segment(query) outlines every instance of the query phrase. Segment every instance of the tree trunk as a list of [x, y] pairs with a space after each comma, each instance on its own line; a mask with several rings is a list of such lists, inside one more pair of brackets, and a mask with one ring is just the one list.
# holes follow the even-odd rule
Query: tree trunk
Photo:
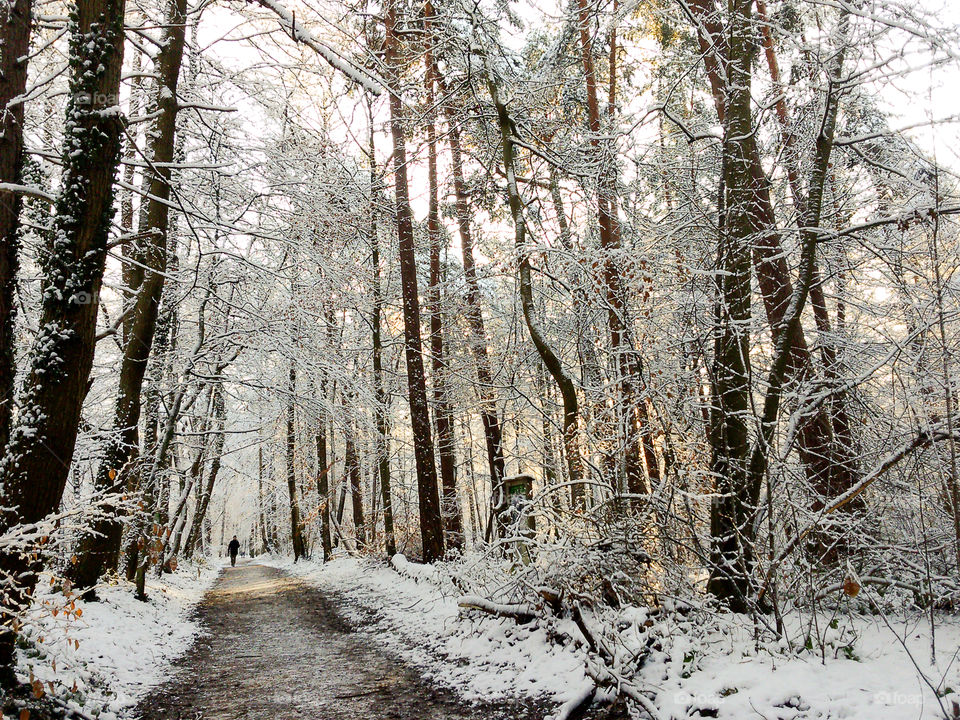
[[[173, 523], [169, 530], [169, 541], [165, 544], [163, 557], [157, 572], [170, 571], [170, 560], [179, 555], [185, 535], [184, 530], [190, 530], [187, 526], [188, 512], [188, 502], [191, 494], [195, 493], [202, 478], [202, 472], [207, 456], [207, 447], [202, 440], [188, 471], [186, 480], [176, 507], [171, 519]], [[213, 387], [208, 385], [206, 408], [197, 425], [194, 429], [198, 437], [204, 438], [208, 430], [213, 406]]]
[[376, 221], [376, 203], [378, 184], [376, 173], [372, 115], [370, 121], [371, 202], [370, 227], [373, 308], [371, 321], [372, 335], [372, 362], [375, 402], [375, 448], [383, 512], [385, 552], [391, 558], [396, 552], [390, 470], [388, 397], [385, 389], [382, 362], [383, 349], [381, 320], [383, 304], [381, 284], [381, 265], [379, 240]]
[[[591, 39], [589, 0], [578, 0], [580, 45], [585, 84], [591, 143], [599, 163], [597, 206], [600, 242], [604, 255], [603, 277], [606, 288], [611, 349], [618, 378], [618, 397], [615, 403], [624, 442], [623, 470], [627, 491], [631, 493], [648, 493], [659, 477], [659, 467], [649, 432], [645, 397], [638, 391], [642, 380], [642, 360], [634, 347], [618, 254], [621, 248], [621, 234], [617, 208], [615, 163], [605, 160], [615, 154], [601, 142], [602, 127]], [[616, 41], [611, 43], [611, 113], [615, 91], [616, 65]]]
[[[593, 407], [591, 411], [597, 414], [602, 413], [604, 404], [601, 390], [603, 381], [600, 364], [596, 352], [596, 335], [591, 319], [591, 302], [586, 289], [589, 280], [582, 268], [578, 265], [573, 274], [571, 282], [573, 289], [575, 329], [581, 368], [581, 383]], [[572, 254], [580, 251], [574, 248], [573, 239], [566, 216], [556, 167], [551, 166], [549, 172], [550, 193], [558, 226], [560, 242], [566, 251]]]
[[193, 556], [196, 544], [200, 538], [210, 499], [220, 467], [225, 441], [225, 426], [226, 416], [223, 385], [222, 381], [217, 381], [213, 388], [213, 400], [214, 426], [212, 442], [205, 437], [201, 441], [210, 444], [210, 465], [206, 480], [202, 487], [202, 492], [194, 513], [193, 523], [183, 549], [183, 557], [188, 558]]
[[[750, 20], [752, 0], [733, 0], [728, 37], [728, 89], [726, 95], [724, 161], [725, 213], [721, 238], [723, 313], [715, 363], [717, 417], [711, 429], [712, 466], [718, 485], [713, 508], [710, 591], [739, 611], [748, 611], [753, 578], [755, 520], [781, 401], [783, 387], [790, 374], [795, 339], [800, 332], [802, 312], [816, 276], [815, 263], [824, 188], [829, 167], [839, 103], [830, 77], [821, 129], [816, 141], [806, 211], [802, 221], [800, 274], [782, 316], [783, 324], [776, 336], [773, 360], [768, 375], [758, 438], [751, 453], [747, 448], [745, 419], [749, 411], [750, 244], [755, 241], [754, 213], [758, 191], [752, 158], [758, 155], [751, 113], [751, 61], [754, 45]], [[833, 58], [837, 72], [843, 67], [843, 47]], [[846, 19], [840, 21], [845, 36]]]
[[[747, 199], [751, 204], [748, 214], [752, 239], [752, 261], [774, 342], [786, 328], [785, 317], [794, 288], [785, 254], [782, 247], [770, 192], [770, 183], [763, 166], [756, 143], [747, 143], [742, 149], [750, 154], [743, 159], [749, 170], [749, 182], [752, 192]], [[816, 413], [801, 422], [797, 435], [799, 455], [812, 489], [823, 498], [834, 497], [852, 486], [855, 481], [852, 469], [832, 440], [833, 430], [826, 407], [821, 407]], [[728, 94], [736, 89], [729, 80], [725, 81], [721, 68], [728, 60], [727, 41], [713, 0], [689, 0], [688, 6], [697, 22], [698, 38], [719, 118], [724, 122]], [[794, 382], [811, 372], [811, 358], [802, 325], [790, 329], [789, 343], [788, 378]], [[813, 509], [821, 508], [823, 503], [818, 501]], [[751, 122], [750, 133], [754, 132]]]
[[428, 1], [424, 8], [426, 37], [425, 41], [426, 87], [428, 163], [429, 202], [427, 222], [430, 264], [429, 294], [430, 322], [430, 337], [434, 393], [434, 411], [442, 493], [442, 511], [445, 533], [445, 544], [448, 549], [463, 549], [462, 517], [457, 493], [455, 443], [451, 409], [447, 393], [447, 372], [444, 350], [441, 251], [445, 241], [439, 213], [439, 198], [437, 164], [437, 143], [435, 121], [435, 85], [432, 29], [430, 21], [435, 11]]
[[[125, 347], [129, 341], [135, 292], [139, 282], [134, 279], [143, 275], [137, 263], [136, 241], [133, 237], [134, 233], [134, 195], [138, 133], [138, 127], [128, 128], [123, 145], [122, 187], [120, 205], [120, 231], [129, 238], [121, 244], [121, 270], [123, 303], [121, 309], [124, 314], [122, 323], [121, 348]], [[132, 78], [127, 116], [134, 117], [142, 111], [140, 104], [142, 99], [143, 77], [138, 75], [141, 71], [142, 51], [135, 46], [130, 72], [139, 76]]]
[[[522, 202], [516, 180], [515, 149], [513, 138], [514, 128], [505, 104], [500, 98], [496, 81], [488, 69], [488, 87], [497, 113], [501, 137], [503, 162], [507, 181], [508, 200], [515, 232], [515, 246], [518, 257], [518, 280], [523, 314], [532, 341], [543, 363], [560, 390], [564, 409], [563, 437], [569, 480], [574, 487], [579, 488], [579, 492], [573, 495], [574, 505], [580, 508], [585, 507], [585, 495], [582, 484], [582, 460], [579, 443], [578, 416], [578, 402], [574, 383], [565, 371], [559, 358], [544, 337], [537, 323], [532, 287], [530, 259], [526, 236], [526, 226]], [[506, 498], [499, 498], [494, 503], [503, 503]], [[487, 536], [491, 533], [492, 521], [487, 529]]]
[[[798, 219], [808, 217], [808, 197], [804, 195], [801, 184], [800, 155], [796, 145], [796, 134], [793, 130], [784, 93], [767, 9], [764, 0], [757, 0], [756, 5], [764, 52], [771, 81], [777, 93], [775, 108], [784, 148], [783, 157], [792, 198]], [[835, 453], [837, 464], [833, 470], [840, 486], [852, 485], [856, 475], [857, 446], [852, 431], [848, 407], [847, 393], [841, 389], [835, 393], [829, 406], [834, 441], [832, 448]], [[813, 283], [809, 292], [817, 330], [824, 375], [830, 382], [837, 382], [840, 372], [837, 349], [822, 284], [819, 278], [819, 272], [815, 266]]]
[[[144, 466], [144, 460], [155, 456], [159, 442], [160, 416], [160, 388], [163, 374], [167, 371], [170, 363], [169, 353], [176, 309], [164, 302], [158, 320], [157, 333], [147, 375], [149, 379], [144, 395], [144, 435], [140, 452], [139, 476], [145, 496], [142, 502], [145, 511], [153, 516], [159, 526], [165, 528], [168, 522], [167, 507], [169, 503], [168, 478], [161, 472], [153, 472], [151, 468]], [[129, 533], [125, 554], [125, 573], [128, 580], [133, 581], [137, 576], [138, 568], [141, 564], [141, 548], [154, 538], [144, 535], [148, 525], [146, 517], [142, 517], [138, 527], [133, 527]]]
[[[132, 274], [137, 294], [121, 367], [113, 426], [97, 475], [96, 486], [99, 492], [114, 492], [125, 482], [134, 491], [125, 468], [139, 444], [138, 433], [143, 381], [154, 339], [167, 262], [168, 201], [170, 194], [170, 165], [174, 154], [177, 106], [176, 94], [185, 41], [186, 0], [175, 0], [170, 5], [165, 36], [156, 65], [159, 82], [154, 111], [160, 113], [153, 130], [150, 156], [153, 164], [150, 183], [146, 227], [141, 227], [142, 238], [138, 240], [133, 255], [143, 269]], [[79, 562], [68, 574], [78, 588], [91, 588], [104, 572], [117, 566], [123, 525], [118, 518], [99, 521], [78, 550]]]
[[[450, 104], [446, 102], [442, 105], [448, 122], [448, 141], [450, 149], [458, 228], [461, 244], [465, 283], [466, 317], [470, 334], [469, 343], [475, 363], [478, 385], [477, 390], [480, 401], [480, 414], [484, 430], [492, 497], [500, 493], [505, 467], [502, 445], [502, 430], [496, 408], [496, 396], [487, 348], [487, 336], [484, 325], [480, 296], [480, 287], [477, 275], [470, 224], [471, 216], [468, 193], [464, 176], [459, 128]], [[435, 72], [442, 96], [449, 96], [439, 74]]]
[[[0, 184], [20, 184], [23, 155], [23, 134], [24, 106], [22, 101], [10, 106], [13, 99], [23, 97], [26, 89], [31, 17], [31, 0], [13, 0], [0, 7], [0, 40], [3, 50], [0, 56]], [[16, 310], [15, 303], [16, 287], [19, 264], [19, 242], [20, 212], [22, 204], [20, 193], [10, 190], [0, 190], [0, 453], [6, 447], [11, 427], [16, 374], [14, 340]]]
[[358, 551], [364, 549], [367, 541], [363, 505], [363, 489], [360, 463], [357, 452], [354, 420], [351, 418], [346, 420], [345, 437], [345, 475], [350, 487], [351, 501], [355, 543]]
[[262, 443], [258, 447], [258, 514], [260, 530], [260, 536], [264, 553], [272, 550], [267, 531], [266, 516], [264, 509], [265, 499], [263, 493], [263, 448]]
[[389, 103], [391, 134], [393, 140], [397, 223], [408, 385], [408, 396], [417, 476], [422, 549], [424, 562], [431, 562], [442, 558], [444, 553], [443, 530], [429, 412], [425, 383], [420, 324], [420, 311], [412, 215], [409, 200], [405, 135], [402, 119], [402, 103], [397, 90], [401, 75], [400, 39], [396, 32], [397, 16], [397, 0], [389, 0], [386, 7], [386, 27], [385, 60], [391, 88]]
[[286, 467], [291, 523], [291, 533], [295, 562], [304, 556], [304, 549], [302, 533], [302, 525], [297, 495], [295, 465], [296, 434], [295, 429], [295, 407], [296, 373], [293, 361], [291, 361], [289, 371], [288, 398], [286, 413]]
[[[51, 251], [40, 260], [46, 290], [43, 295], [38, 333], [33, 343], [17, 421], [11, 430], [2, 466], [0, 507], [11, 508], [0, 517], [0, 535], [17, 523], [36, 523], [59, 506], [70, 467], [94, 354], [96, 322], [112, 212], [113, 182], [118, 162], [122, 121], [117, 113], [104, 111], [117, 105], [122, 62], [124, 0], [78, 0], [71, 11], [70, 63], [71, 71], [62, 162], [62, 190], [56, 202]], [[28, 601], [36, 582], [35, 565], [17, 550], [9, 549], [0, 554], [0, 574], [21, 579], [17, 586], [9, 588], [0, 616], [0, 686], [14, 683], [15, 635], [9, 623]]]
[[747, 32], [751, 0], [730, 0], [736, 4], [729, 39], [730, 92], [725, 97], [722, 187], [717, 276], [715, 347], [713, 365], [713, 394], [709, 438], [711, 449], [710, 471], [715, 478], [715, 493], [711, 508], [711, 572], [707, 589], [737, 612], [747, 611], [751, 584], [753, 553], [753, 510], [747, 497], [749, 442], [747, 420], [750, 410], [750, 377], [749, 326], [751, 314], [751, 275], [750, 256], [752, 189], [749, 158], [754, 137], [751, 132], [750, 99], [750, 40]]
[[[330, 527], [330, 508], [329, 475], [330, 467], [328, 455], [326, 424], [326, 415], [322, 410], [318, 417], [315, 438], [317, 461], [317, 487], [321, 528], [321, 543], [324, 562], [330, 561], [332, 554], [332, 549]], [[325, 384], [321, 384], [322, 391], [325, 395]]]

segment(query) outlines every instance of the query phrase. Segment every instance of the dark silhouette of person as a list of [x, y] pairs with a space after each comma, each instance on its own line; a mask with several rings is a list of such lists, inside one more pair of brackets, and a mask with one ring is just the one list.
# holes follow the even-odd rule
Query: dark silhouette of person
[[233, 536], [233, 538], [229, 544], [228, 549], [230, 557], [231, 562], [231, 566], [235, 566], [238, 553], [240, 548], [240, 544], [236, 536]]

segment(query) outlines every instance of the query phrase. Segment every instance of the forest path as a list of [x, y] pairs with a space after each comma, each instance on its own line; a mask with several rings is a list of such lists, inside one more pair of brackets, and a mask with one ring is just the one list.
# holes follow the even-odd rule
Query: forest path
[[378, 645], [374, 637], [344, 620], [336, 611], [334, 599], [281, 570], [252, 563], [241, 563], [235, 568], [227, 567], [197, 609], [200, 621], [207, 631], [173, 667], [170, 679], [141, 701], [136, 711], [143, 720], [359, 720], [496, 720], [541, 718], [550, 709], [535, 701], [474, 705], [466, 704], [447, 689], [439, 688]]

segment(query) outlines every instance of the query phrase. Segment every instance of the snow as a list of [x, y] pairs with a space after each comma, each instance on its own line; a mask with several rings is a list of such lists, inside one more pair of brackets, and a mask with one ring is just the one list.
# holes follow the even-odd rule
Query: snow
[[377, 97], [385, 86], [384, 81], [370, 71], [360, 68], [344, 58], [341, 53], [322, 41], [305, 27], [297, 22], [294, 14], [281, 3], [276, 0], [257, 0], [260, 5], [276, 14], [282, 27], [290, 33], [296, 40], [305, 44], [321, 56], [326, 62], [346, 76], [352, 81]]
[[409, 563], [399, 555], [393, 562], [411, 573], [408, 577], [384, 565], [352, 558], [338, 558], [324, 565], [314, 561], [293, 562], [287, 558], [257, 559], [306, 580], [324, 592], [331, 593], [345, 600], [342, 610], [347, 618], [361, 626], [361, 630], [419, 669], [432, 680], [456, 690], [467, 701], [491, 700], [520, 696], [544, 697], [564, 703], [587, 683], [582, 658], [578, 653], [550, 642], [546, 630], [533, 623], [519, 626], [513, 619], [464, 615], [458, 606], [459, 594], [446, 593], [430, 579], [435, 573], [421, 565]]
[[[788, 651], [781, 643], [771, 643], [756, 650], [748, 617], [729, 616], [719, 619], [716, 636], [698, 644], [674, 643], [669, 661], [655, 659], [642, 671], [648, 685], [657, 688], [656, 704], [666, 717], [687, 717], [691, 707], [715, 710], [718, 718], [762, 717], [789, 720], [793, 718], [847, 718], [851, 720], [911, 720], [944, 718], [934, 691], [927, 686], [893, 632], [902, 631], [914, 662], [935, 684], [945, 679], [944, 688], [960, 688], [960, 671], [956, 656], [960, 646], [960, 621], [956, 618], [941, 618], [936, 628], [938, 650], [936, 667], [929, 664], [929, 625], [924, 619], [900, 617], [899, 626], [888, 627], [877, 616], [855, 616], [838, 618], [838, 629], [829, 628], [830, 618], [825, 618], [821, 635], [826, 641], [825, 654], [817, 650]], [[956, 692], [943, 699], [945, 707], [960, 699]], [[800, 632], [799, 621], [795, 621], [787, 634]]]
[[51, 587], [49, 574], [43, 576], [32, 610], [23, 629], [23, 636], [33, 647], [19, 650], [18, 671], [27, 679], [33, 678], [61, 699], [88, 714], [108, 720], [130, 708], [150, 689], [165, 679], [169, 664], [192, 644], [201, 629], [191, 617], [193, 609], [220, 573], [222, 566], [219, 562], [201, 561], [196, 565], [182, 564], [178, 571], [158, 578], [151, 571], [146, 586], [148, 599], [145, 603], [135, 599], [133, 585], [124, 581], [98, 586], [99, 602], [85, 602], [73, 596], [68, 597]]
[[[605, 643], [614, 639], [620, 655], [645, 658], [632, 676], [616, 669], [633, 687], [645, 693], [662, 718], [718, 717], [733, 720], [748, 717], [788, 720], [800, 718], [846, 718], [852, 720], [940, 720], [960, 698], [960, 617], [941, 614], [935, 619], [936, 660], [932, 661], [928, 616], [920, 613], [882, 616], [839, 611], [831, 615], [785, 617], [787, 640], [755, 638], [750, 617], [688, 609], [683, 612], [652, 612], [645, 608], [628, 606], [583, 612], [593, 631], [604, 628]], [[562, 618], [536, 619], [525, 624], [460, 605], [478, 604], [494, 612], [543, 612], [532, 605], [504, 605], [460, 594], [456, 584], [465, 567], [457, 562], [425, 567], [398, 555], [389, 563], [343, 556], [327, 563], [261, 556], [257, 561], [286, 571], [327, 593], [358, 632], [419, 669], [430, 681], [453, 689], [467, 701], [536, 697], [560, 704], [576, 702], [591, 690], [588, 662], [596, 678], [598, 659], [588, 657], [574, 622]], [[127, 582], [104, 585], [99, 591], [102, 600], [93, 604], [65, 597], [51, 588], [47, 575], [24, 633], [35, 649], [20, 649], [20, 672], [44, 684], [55, 683], [59, 697], [104, 720], [122, 716], [151, 688], [165, 679], [171, 661], [188, 648], [201, 631], [190, 613], [220, 572], [220, 563], [182, 566], [176, 574], [148, 579], [149, 603], [137, 602]]]
[[[631, 682], [649, 695], [664, 718], [713, 717], [733, 719], [751, 717], [786, 720], [797, 718], [847, 718], [851, 720], [917, 720], [943, 718], [940, 701], [946, 709], [960, 701], [960, 618], [941, 614], [935, 627], [936, 663], [931, 665], [929, 623], [923, 614], [890, 616], [842, 614], [814, 618], [808, 615], [786, 618], [787, 636], [796, 639], [814, 633], [811, 649], [781, 640], [755, 641], [750, 618], [727, 614], [683, 617], [665, 612], [652, 621], [645, 608], [627, 607], [617, 612], [618, 639], [628, 652], [641, 652], [648, 637], [658, 641]], [[340, 600], [343, 613], [376, 641], [418, 668], [434, 681], [452, 688], [467, 700], [496, 699], [521, 695], [542, 697], [562, 704], [577, 700], [589, 689], [583, 645], [569, 640], [580, 636], [570, 620], [552, 619], [549, 631], [540, 619], [527, 624], [457, 607], [462, 597], [442, 578], [444, 566], [421, 566], [397, 555], [389, 565], [344, 556], [327, 563], [273, 558], [262, 561], [292, 573]], [[920, 671], [942, 692], [939, 701]]]

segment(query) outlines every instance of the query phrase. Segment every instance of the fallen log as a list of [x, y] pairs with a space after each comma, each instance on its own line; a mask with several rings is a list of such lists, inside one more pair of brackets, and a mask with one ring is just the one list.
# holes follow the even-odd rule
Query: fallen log
[[517, 605], [495, 603], [478, 596], [463, 596], [458, 601], [458, 606], [462, 608], [475, 609], [497, 616], [515, 619], [520, 624], [525, 624], [536, 618], [535, 608], [527, 604], [515, 604]]

